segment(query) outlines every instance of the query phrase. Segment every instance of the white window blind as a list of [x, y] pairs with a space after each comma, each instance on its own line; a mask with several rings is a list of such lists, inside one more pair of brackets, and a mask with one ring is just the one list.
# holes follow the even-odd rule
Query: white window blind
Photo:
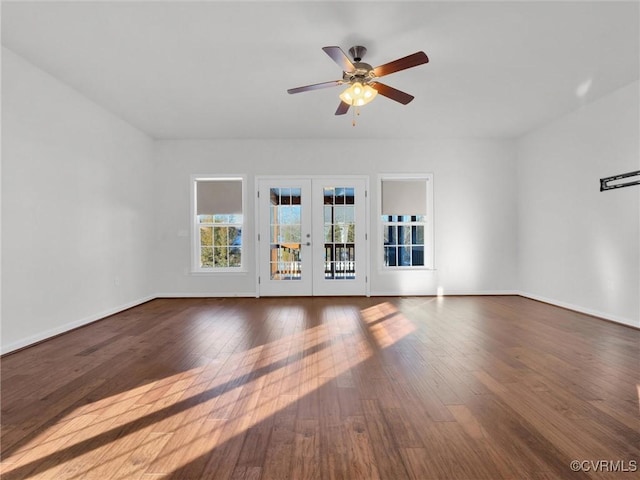
[[382, 179], [382, 215], [426, 215], [427, 211], [427, 187], [425, 179]]
[[242, 179], [221, 179], [219, 180], [196, 180], [197, 202], [197, 215], [221, 215], [242, 214]]

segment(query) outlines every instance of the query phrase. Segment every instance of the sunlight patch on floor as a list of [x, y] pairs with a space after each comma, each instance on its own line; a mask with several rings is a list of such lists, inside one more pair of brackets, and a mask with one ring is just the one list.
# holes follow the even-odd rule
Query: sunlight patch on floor
[[409, 320], [392, 304], [388, 302], [384, 302], [362, 311], [362, 317], [378, 347], [381, 348], [386, 348], [415, 331], [417, 327]]
[[[375, 350], [389, 347], [416, 329], [391, 303], [384, 302], [362, 311], [344, 311], [344, 307], [326, 307], [321, 313], [320, 324], [254, 347], [230, 354], [224, 364], [202, 365], [81, 406], [3, 461], [3, 472], [8, 475], [14, 470], [49, 459], [50, 463], [31, 478], [113, 478], [126, 479], [143, 474], [166, 474], [190, 463], [224, 445], [240, 434], [304, 400], [328, 383], [339, 379], [345, 386], [354, 381], [350, 372], [362, 362], [365, 347], [365, 360], [375, 354]], [[352, 334], [355, 330], [364, 327], [376, 344]], [[281, 314], [303, 318], [304, 311], [284, 308]], [[145, 441], [127, 441], [127, 437], [140, 439], [143, 430]]]

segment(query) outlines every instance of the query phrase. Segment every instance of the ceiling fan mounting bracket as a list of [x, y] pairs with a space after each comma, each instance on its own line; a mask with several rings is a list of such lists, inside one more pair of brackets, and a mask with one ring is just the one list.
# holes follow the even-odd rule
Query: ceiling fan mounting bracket
[[366, 47], [357, 45], [356, 46], [352, 46], [348, 51], [351, 56], [354, 60], [356, 62], [360, 62], [365, 55], [367, 51]]

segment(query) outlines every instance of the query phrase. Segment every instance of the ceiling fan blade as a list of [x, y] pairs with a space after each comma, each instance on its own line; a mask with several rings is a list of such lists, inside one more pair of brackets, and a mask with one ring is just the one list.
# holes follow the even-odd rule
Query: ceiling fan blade
[[289, 89], [286, 91], [290, 94], [299, 93], [314, 90], [326, 88], [340, 85], [344, 82], [341, 80], [336, 80], [334, 81], [325, 82]]
[[321, 49], [328, 55], [341, 67], [344, 72], [352, 72], [356, 68], [339, 46], [328, 46]]
[[415, 53], [388, 63], [374, 68], [373, 71], [377, 77], [381, 77], [393, 73], [427, 63], [429, 60], [427, 56], [423, 51], [420, 51]]
[[411, 95], [382, 83], [376, 82], [371, 84], [372, 88], [378, 91], [378, 93], [388, 98], [398, 102], [404, 105], [408, 104], [410, 102], [415, 98]]
[[347, 113], [350, 107], [350, 106], [348, 103], [341, 101], [335, 113], [335, 115], [343, 115]]

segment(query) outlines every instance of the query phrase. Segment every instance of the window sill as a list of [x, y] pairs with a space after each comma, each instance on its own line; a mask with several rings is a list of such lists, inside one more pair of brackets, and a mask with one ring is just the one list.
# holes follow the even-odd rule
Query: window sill
[[387, 267], [379, 268], [379, 273], [387, 273], [408, 272], [418, 271], [423, 272], [436, 272], [438, 269], [427, 267], [405, 267], [400, 266], [396, 267]]
[[229, 276], [246, 275], [249, 273], [247, 269], [242, 269], [238, 270], [234, 269], [235, 270], [220, 270], [210, 271], [196, 270], [192, 270], [187, 274], [195, 276]]

